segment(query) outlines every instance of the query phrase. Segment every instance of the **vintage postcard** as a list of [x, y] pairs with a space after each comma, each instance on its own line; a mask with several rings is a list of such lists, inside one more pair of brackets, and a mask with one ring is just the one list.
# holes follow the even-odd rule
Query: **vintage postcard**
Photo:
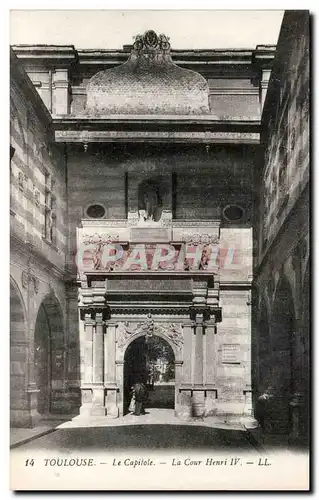
[[38, 490], [203, 490], [250, 490], [309, 491], [310, 374], [309, 341], [309, 68], [309, 11], [248, 11], [12, 10], [10, 14], [10, 439], [10, 488], [15, 491]]

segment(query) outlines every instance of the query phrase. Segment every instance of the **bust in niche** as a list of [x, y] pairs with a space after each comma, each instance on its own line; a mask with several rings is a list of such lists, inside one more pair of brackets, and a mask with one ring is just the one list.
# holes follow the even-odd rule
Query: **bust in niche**
[[152, 181], [147, 181], [140, 184], [139, 188], [138, 197], [138, 203], [139, 223], [155, 223], [160, 221], [162, 213], [162, 200], [160, 194], [158, 185]]

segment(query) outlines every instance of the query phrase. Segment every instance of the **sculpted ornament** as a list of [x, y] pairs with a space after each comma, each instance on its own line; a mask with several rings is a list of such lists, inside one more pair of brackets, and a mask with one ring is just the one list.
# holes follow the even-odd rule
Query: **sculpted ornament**
[[23, 288], [27, 288], [28, 287], [29, 279], [29, 273], [26, 271], [22, 271], [21, 280], [22, 280], [22, 284]]
[[32, 276], [33, 285], [35, 293], [37, 294], [39, 290], [39, 287], [40, 283], [38, 278], [34, 276]]
[[167, 337], [179, 348], [181, 348], [183, 341], [183, 333], [181, 325], [177, 324], [164, 324], [164, 325], [156, 323], [154, 321], [151, 314], [149, 313], [146, 320], [142, 323], [137, 324], [136, 328], [130, 328], [129, 322], [124, 322], [119, 324], [117, 328], [117, 344], [119, 348], [124, 347], [132, 336], [142, 336], [151, 337], [155, 335]]
[[87, 234], [83, 235], [83, 243], [87, 245], [92, 244], [96, 244], [100, 246], [101, 245], [102, 246], [111, 243], [118, 242], [119, 240], [119, 236], [117, 235], [105, 234], [100, 234], [96, 233], [91, 235], [87, 235]]
[[23, 288], [28, 288], [29, 283], [32, 283], [34, 292], [37, 294], [39, 290], [40, 283], [38, 278], [30, 273], [29, 271], [24, 271], [26, 270], [22, 271], [21, 279]]
[[196, 246], [196, 245], [205, 244], [218, 244], [219, 240], [218, 236], [214, 235], [206, 234], [194, 233], [190, 233], [192, 234], [188, 234], [184, 235], [186, 243], [192, 244]]

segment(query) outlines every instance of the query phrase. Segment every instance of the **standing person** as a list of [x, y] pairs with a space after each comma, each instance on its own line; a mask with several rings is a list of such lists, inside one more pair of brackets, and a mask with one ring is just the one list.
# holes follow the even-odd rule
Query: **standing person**
[[135, 411], [135, 403], [136, 405], [135, 397], [135, 393], [134, 386], [132, 386], [130, 392], [131, 398], [129, 406], [129, 411], [130, 413], [134, 413]]
[[145, 414], [145, 404], [147, 397], [147, 390], [145, 384], [142, 382], [138, 382], [134, 385], [135, 401], [135, 410], [134, 415], [138, 415], [137, 416]]

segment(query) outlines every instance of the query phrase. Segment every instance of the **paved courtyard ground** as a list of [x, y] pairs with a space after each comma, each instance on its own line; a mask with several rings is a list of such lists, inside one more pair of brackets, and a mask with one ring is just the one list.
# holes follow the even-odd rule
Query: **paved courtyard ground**
[[20, 451], [35, 450], [57, 451], [78, 450], [84, 452], [92, 450], [99, 451], [114, 451], [124, 449], [154, 450], [167, 449], [177, 450], [200, 449], [223, 450], [240, 449], [244, 451], [256, 451], [250, 441], [248, 433], [244, 431], [220, 429], [195, 425], [143, 424], [138, 424], [119, 426], [58, 428], [53, 432], [41, 437], [36, 438], [29, 442], [15, 448]]

